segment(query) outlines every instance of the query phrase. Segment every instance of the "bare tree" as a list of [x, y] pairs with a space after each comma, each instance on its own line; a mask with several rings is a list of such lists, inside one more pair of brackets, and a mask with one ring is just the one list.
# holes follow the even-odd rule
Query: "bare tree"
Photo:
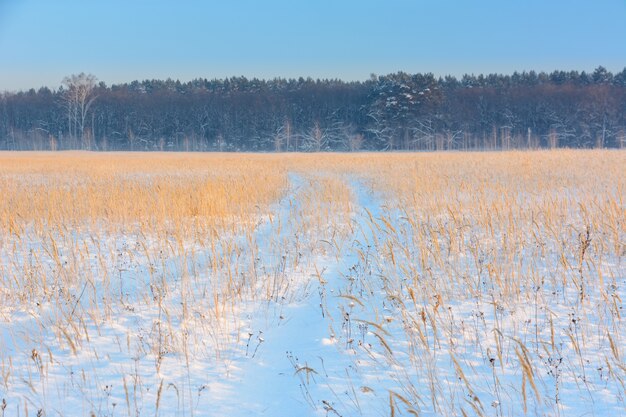
[[426, 118], [417, 122], [413, 129], [413, 141], [417, 148], [418, 149], [434, 150], [437, 144], [436, 135], [434, 124], [432, 118]]
[[555, 111], [550, 111], [548, 114], [548, 119], [550, 122], [550, 128], [547, 137], [547, 148], [554, 149], [564, 145], [562, 144], [568, 143], [570, 139], [576, 136], [576, 130], [570, 126], [574, 125], [565, 117], [560, 115]]
[[624, 149], [626, 146], [626, 132], [623, 128], [621, 129], [620, 129], [617, 135], [617, 145], [619, 149]]
[[363, 134], [359, 133], [354, 133], [347, 137], [348, 147], [351, 152], [356, 152], [360, 150], [363, 146], [365, 138], [364, 138]]
[[459, 143], [463, 137], [463, 130], [455, 130], [447, 129], [444, 131], [446, 143], [446, 149], [449, 150], [456, 149], [459, 145]]
[[[291, 146], [291, 141], [293, 134], [292, 129], [292, 125], [289, 119], [285, 117], [281, 130], [280, 134], [282, 135], [284, 139], [284, 143], [286, 144], [286, 150], [289, 151]], [[294, 150], [297, 151], [297, 142]]]
[[223, 133], [219, 133], [216, 138], [216, 143], [215, 141], [216, 147], [218, 152], [223, 152], [225, 149], [226, 145], [227, 145], [223, 135], [221, 134]]
[[343, 148], [344, 148], [352, 152], [360, 151], [363, 146], [365, 139], [362, 133], [358, 132], [357, 128], [353, 124], [349, 123], [345, 123], [340, 121], [341, 122], [337, 122], [333, 130], [335, 135], [334, 142], [341, 144]]
[[319, 123], [317, 120], [309, 133], [304, 136], [305, 142], [309, 149], [315, 152], [319, 152], [325, 149], [329, 141], [329, 135], [327, 130], [321, 128]]
[[62, 83], [66, 89], [63, 96], [68, 116], [68, 128], [70, 138], [74, 140], [79, 137], [81, 149], [90, 149], [90, 135], [85, 131], [87, 118], [90, 108], [97, 97], [93, 94], [96, 86], [97, 78], [91, 74], [80, 73], [79, 75], [73, 74], [64, 78]]
[[[280, 152], [284, 150], [289, 152], [291, 145], [291, 141], [294, 136], [291, 123], [289, 119], [285, 118], [282, 125], [278, 128], [274, 135], [272, 139], [275, 152]], [[297, 150], [297, 142], [294, 150], [298, 151]]]

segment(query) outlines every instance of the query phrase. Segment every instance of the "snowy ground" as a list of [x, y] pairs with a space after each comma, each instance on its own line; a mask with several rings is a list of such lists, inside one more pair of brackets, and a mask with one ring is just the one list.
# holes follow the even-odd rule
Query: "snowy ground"
[[[563, 261], [555, 247], [530, 249], [505, 263], [518, 265], [519, 291], [497, 289], [493, 278], [501, 237], [464, 234], [461, 239], [483, 239], [482, 253], [452, 252], [439, 263], [424, 261], [424, 249], [442, 242], [425, 242], [424, 225], [441, 219], [413, 221], [383, 198], [362, 178], [346, 176], [341, 179], [351, 192], [350, 212], [341, 217], [338, 207], [329, 207], [321, 222], [311, 205], [320, 177], [291, 174], [289, 191], [269, 215], [260, 216], [252, 236], [223, 236], [217, 249], [195, 244], [170, 245], [171, 251], [146, 250], [143, 236], [100, 236], [96, 241], [76, 234], [53, 256], [45, 237], [33, 238], [21, 252], [39, 256], [32, 274], [45, 274], [54, 295], [0, 306], [0, 394], [3, 416], [25, 415], [170, 416], [287, 416], [310, 415], [330, 416], [443, 415], [620, 415], [626, 413], [626, 367], [622, 357], [626, 334], [621, 314], [626, 291], [626, 268], [621, 257], [596, 258], [580, 275], [591, 277], [583, 295], [551, 274], [559, 263], [576, 261], [576, 257]], [[102, 264], [96, 256], [81, 259], [75, 250], [85, 244], [93, 255], [99, 245], [113, 249], [111, 264]], [[4, 263], [3, 279], [27, 270], [33, 259]], [[0, 249], [6, 253], [13, 247], [7, 238]], [[17, 299], [4, 293], [0, 287], [0, 301]], [[491, 237], [494, 251], [485, 251]], [[569, 280], [578, 277], [574, 266]]]

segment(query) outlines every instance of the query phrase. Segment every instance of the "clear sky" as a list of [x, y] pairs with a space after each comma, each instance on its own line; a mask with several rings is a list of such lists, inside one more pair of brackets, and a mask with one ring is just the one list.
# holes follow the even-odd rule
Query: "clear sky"
[[592, 70], [600, 64], [615, 72], [626, 67], [626, 0], [261, 0], [179, 1], [141, 0], [0, 0], [0, 91], [36, 88], [45, 85], [56, 89], [65, 75], [82, 72], [92, 73], [108, 84], [127, 81], [169, 77], [186, 81], [195, 78], [220, 78], [241, 75], [260, 78], [287, 77], [340, 78], [346, 80], [365, 80], [371, 73], [382, 74], [398, 71], [461, 75], [465, 73], [511, 73], [516, 70]]

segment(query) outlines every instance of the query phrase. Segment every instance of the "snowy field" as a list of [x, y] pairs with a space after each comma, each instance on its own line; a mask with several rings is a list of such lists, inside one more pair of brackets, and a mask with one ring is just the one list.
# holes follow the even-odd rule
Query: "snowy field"
[[626, 272], [626, 153], [622, 151], [541, 151], [494, 153], [258, 155], [123, 154], [0, 154], [0, 417], [8, 416], [458, 416], [614, 416], [626, 414]]

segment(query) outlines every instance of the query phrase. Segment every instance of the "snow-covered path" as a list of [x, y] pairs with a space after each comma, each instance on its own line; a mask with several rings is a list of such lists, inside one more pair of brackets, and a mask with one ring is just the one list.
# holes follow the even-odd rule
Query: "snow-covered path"
[[[609, 414], [625, 410], [622, 378], [621, 357], [624, 321], [607, 315], [600, 324], [595, 307], [602, 294], [600, 288], [588, 288], [589, 302], [578, 305], [578, 293], [557, 293], [547, 282], [529, 292], [528, 276], [521, 280], [514, 294], [533, 294], [534, 298], [504, 297], [485, 284], [490, 281], [487, 255], [478, 252], [474, 263], [470, 243], [482, 240], [482, 247], [494, 246], [490, 256], [496, 259], [498, 230], [490, 238], [468, 218], [464, 229], [440, 227], [449, 218], [422, 218], [376, 194], [365, 179], [354, 176], [292, 173], [284, 197], [257, 223], [250, 235], [220, 236], [218, 248], [182, 245], [167, 253], [143, 248], [132, 235], [111, 237], [116, 254], [106, 266], [86, 258], [86, 270], [92, 274], [93, 289], [82, 283], [35, 305], [0, 307], [0, 397], [1, 417], [16, 415], [80, 416], [92, 413], [98, 416], [317, 416], [457, 415], [462, 411], [474, 415], [524, 415], [526, 406], [530, 415]], [[624, 266], [609, 259], [603, 267], [613, 276], [607, 287], [614, 295], [616, 312], [626, 297]], [[519, 275], [547, 271], [561, 261], [549, 247], [541, 257], [532, 252], [518, 254], [520, 259], [533, 258], [536, 270], [520, 262]], [[337, 205], [338, 195], [323, 197], [324, 181], [330, 178], [336, 190], [349, 194], [348, 208]], [[62, 266], [52, 265], [50, 274], [71, 275]], [[575, 340], [583, 329], [589, 330], [580, 349]], [[446, 257], [436, 246], [450, 238]], [[483, 278], [478, 292], [472, 292], [475, 277]], [[541, 311], [540, 296], [550, 300]], [[613, 334], [596, 332], [601, 324]], [[113, 280], [101, 277], [114, 270]], [[459, 234], [445, 237], [446, 229]]]
[[[322, 177], [291, 174], [289, 190], [268, 217], [262, 219], [253, 236], [226, 237], [220, 248], [181, 247], [155, 258], [131, 236], [111, 237], [109, 244], [116, 248], [115, 265], [86, 264], [85, 269], [93, 274], [93, 285], [83, 297], [87, 283], [71, 290], [69, 303], [58, 300], [44, 301], [37, 306], [7, 309], [0, 324], [2, 349], [0, 399], [6, 400], [6, 415], [38, 411], [50, 415], [177, 415], [283, 416], [304, 415], [376, 415], [382, 401], [370, 376], [362, 374], [359, 363], [367, 359], [359, 345], [366, 340], [366, 325], [354, 319], [373, 320], [352, 294], [356, 289], [355, 272], [367, 268], [368, 243], [372, 238], [368, 217], [380, 208], [356, 181], [338, 181], [351, 195], [350, 212], [334, 219], [333, 201], [319, 202]], [[232, 300], [220, 299], [223, 285], [239, 287], [241, 294]], [[224, 266], [210, 267], [223, 257]], [[115, 274], [109, 279], [105, 268], [111, 268]], [[59, 252], [71, 253], [71, 248], [59, 248]]]
[[[294, 269], [281, 271], [291, 282], [286, 298], [263, 305], [254, 305], [243, 313], [248, 329], [240, 336], [246, 348], [239, 358], [233, 360], [233, 372], [220, 383], [221, 390], [209, 394], [217, 415], [260, 415], [283, 416], [306, 415], [378, 415], [386, 399], [378, 397], [373, 375], [363, 375], [357, 364], [366, 359], [358, 345], [367, 337], [364, 322], [373, 318], [352, 294], [356, 287], [353, 273], [360, 264], [358, 253], [367, 252], [373, 238], [370, 217], [380, 210], [379, 203], [357, 180], [349, 182], [353, 199], [351, 225], [339, 225], [349, 231], [334, 248], [330, 236], [319, 236], [313, 253], [303, 266]], [[277, 260], [293, 257], [294, 240], [301, 238], [294, 232], [300, 219], [300, 202], [292, 199], [281, 202], [280, 217], [273, 220], [274, 228], [280, 225], [281, 231], [261, 229], [257, 235], [257, 245], [263, 249], [259, 259], [266, 269], [275, 269]], [[292, 175], [292, 195], [297, 196], [308, 183], [315, 180]], [[280, 243], [264, 241], [280, 236]]]

